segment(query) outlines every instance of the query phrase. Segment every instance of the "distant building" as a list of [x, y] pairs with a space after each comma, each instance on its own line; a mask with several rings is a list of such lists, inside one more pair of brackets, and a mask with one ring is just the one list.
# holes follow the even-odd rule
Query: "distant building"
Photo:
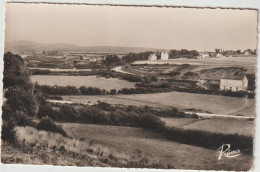
[[151, 54], [148, 58], [149, 61], [153, 61], [157, 60], [157, 58], [156, 54]]
[[246, 91], [248, 87], [248, 80], [245, 74], [237, 76], [224, 75], [221, 79], [220, 82], [220, 90], [224, 90], [225, 91], [229, 90], [233, 92], [242, 91]]
[[205, 59], [210, 57], [209, 53], [207, 52], [200, 52], [200, 55], [196, 57], [198, 58], [196, 59]]
[[247, 50], [246, 52], [245, 50], [244, 55], [250, 55], [250, 54]]
[[168, 60], [169, 59], [169, 55], [166, 51], [162, 51], [161, 54], [161, 60]]
[[217, 52], [216, 57], [219, 58], [223, 57], [223, 54], [219, 53], [218, 54]]
[[215, 58], [217, 54], [216, 52], [209, 52], [209, 56], [212, 58]]

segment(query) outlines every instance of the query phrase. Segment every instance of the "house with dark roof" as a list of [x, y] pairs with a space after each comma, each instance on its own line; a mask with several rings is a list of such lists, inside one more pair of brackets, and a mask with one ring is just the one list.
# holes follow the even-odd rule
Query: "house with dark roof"
[[248, 80], [245, 74], [236, 75], [232, 75], [226, 74], [225, 75], [221, 77], [220, 82], [220, 90], [227, 91], [229, 90], [233, 92], [242, 91], [247, 91], [248, 85]]

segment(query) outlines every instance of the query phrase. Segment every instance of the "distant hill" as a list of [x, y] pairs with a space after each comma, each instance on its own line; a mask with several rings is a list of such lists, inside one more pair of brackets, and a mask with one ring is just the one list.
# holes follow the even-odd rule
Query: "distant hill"
[[112, 53], [125, 54], [131, 52], [135, 53], [147, 51], [152, 51], [163, 50], [161, 49], [152, 48], [136, 47], [126, 47], [106, 46], [95, 46], [87, 47], [71, 44], [62, 43], [48, 44], [34, 42], [28, 41], [15, 41], [11, 42], [6, 42], [5, 47], [5, 52], [12, 51], [10, 52], [18, 53], [31, 54], [35, 52], [39, 53], [43, 51], [48, 51], [57, 50], [65, 52], [94, 52], [105, 53], [109, 52]]

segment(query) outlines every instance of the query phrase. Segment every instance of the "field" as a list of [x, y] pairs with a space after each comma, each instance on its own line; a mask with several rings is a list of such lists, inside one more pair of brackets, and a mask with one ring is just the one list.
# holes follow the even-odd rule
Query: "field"
[[251, 168], [252, 164], [252, 157], [247, 155], [243, 154], [239, 156], [234, 159], [230, 158], [228, 159], [224, 157], [222, 160], [217, 161], [218, 155], [217, 151], [194, 146], [179, 143], [167, 140], [159, 134], [153, 133], [141, 128], [124, 127], [112, 126], [104, 126], [85, 124], [65, 123], [61, 125], [66, 130], [68, 134], [76, 138], [84, 138], [87, 140], [93, 140], [93, 141], [106, 146], [110, 148], [119, 151], [127, 151], [132, 154], [133, 153], [141, 153], [152, 157], [159, 160], [163, 163], [170, 164], [174, 168], [180, 169], [215, 170], [247, 170]]
[[66, 76], [46, 75], [32, 75], [31, 78], [32, 82], [38, 82], [39, 85], [46, 85], [55, 86], [53, 85], [62, 86], [69, 86], [67, 85], [78, 87], [84, 86], [87, 87], [97, 87], [97, 88], [109, 90], [114, 89], [130, 88], [134, 88], [135, 87], [135, 83], [115, 78], [108, 78], [108, 79], [101, 77], [97, 78], [96, 76]]
[[218, 114], [238, 115], [236, 114], [253, 117], [255, 116], [255, 100], [246, 98], [240, 98], [224, 96], [211, 95], [190, 93], [178, 92], [171, 92], [169, 93], [143, 94], [127, 95], [103, 96], [63, 96], [64, 99], [72, 101], [78, 103], [85, 103], [89, 101], [95, 104], [98, 100], [112, 104], [134, 105], [137, 106], [146, 106], [144, 105], [159, 107], [175, 107], [181, 110], [184, 110], [190, 108], [199, 109], [213, 113]]
[[256, 57], [254, 56], [246, 56], [244, 57], [228, 57], [218, 58], [198, 59], [188, 59], [184, 58], [174, 59], [165, 60], [149, 61], [137, 61], [133, 63], [136, 64], [176, 64], [178, 65], [187, 64], [199, 66], [222, 67], [243, 67], [247, 68], [249, 74], [250, 73], [255, 73], [256, 63]]
[[[254, 121], [243, 120], [239, 119], [213, 119], [215, 118], [210, 119], [206, 119], [200, 120], [202, 119], [186, 118], [177, 118], [161, 117], [160, 119], [165, 122], [167, 126], [174, 127], [176, 127], [186, 129], [199, 130], [225, 134], [236, 134], [248, 136], [254, 136]], [[240, 127], [243, 126], [242, 128]]]

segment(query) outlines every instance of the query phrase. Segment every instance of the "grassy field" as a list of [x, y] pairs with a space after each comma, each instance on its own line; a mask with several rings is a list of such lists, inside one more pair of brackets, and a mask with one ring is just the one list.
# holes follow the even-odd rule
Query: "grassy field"
[[228, 57], [218, 58], [198, 59], [190, 59], [182, 58], [165, 60], [149, 61], [137, 61], [133, 63], [136, 64], [175, 64], [179, 65], [186, 64], [203, 66], [208, 66], [213, 67], [211, 66], [218, 67], [243, 67], [247, 68], [249, 74], [250, 73], [255, 73], [256, 65], [256, 56], [247, 56], [243, 57]]
[[[247, 99], [247, 104], [245, 98], [240, 98], [223, 96], [200, 94], [180, 92], [172, 92], [168, 93], [144, 94], [126, 95], [104, 96], [64, 96], [64, 99], [72, 101], [78, 103], [85, 103], [89, 101], [96, 103], [98, 100], [112, 104], [119, 104], [141, 106], [146, 106], [144, 105], [159, 107], [175, 107], [181, 110], [190, 108], [199, 109], [217, 114], [227, 114], [234, 115], [238, 114], [246, 116], [250, 116], [255, 117], [255, 99]], [[243, 107], [241, 110], [241, 105]], [[235, 110], [238, 109], [238, 111]]]
[[16, 145], [13, 145], [6, 142], [1, 142], [1, 162], [5, 164], [35, 164], [42, 165], [46, 164], [51, 165], [74, 166], [115, 167], [119, 167], [146, 168], [172, 168], [174, 167], [161, 166], [160, 162], [152, 157], [148, 156], [144, 156], [143, 152], [139, 152], [132, 154], [127, 153], [124, 151], [117, 151], [113, 148], [111, 149], [107, 147], [102, 144], [97, 143], [92, 140], [88, 140], [83, 138], [79, 139], [65, 137], [59, 134], [45, 131], [40, 131], [34, 128], [30, 127], [16, 127]]
[[[213, 119], [215, 118], [210, 119], [206, 119], [200, 120], [202, 119], [186, 118], [178, 118], [160, 117], [161, 120], [164, 121], [167, 126], [172, 127], [176, 127], [186, 129], [199, 130], [217, 133], [228, 134], [236, 134], [248, 136], [254, 136], [254, 121], [250, 121], [238, 119]], [[242, 128], [240, 127], [243, 126]]]
[[163, 163], [170, 164], [174, 168], [180, 169], [215, 170], [247, 170], [251, 168], [252, 164], [252, 157], [247, 155], [243, 154], [235, 158], [231, 158], [229, 159], [224, 157], [222, 160], [217, 161], [218, 154], [216, 151], [194, 146], [179, 143], [167, 140], [162, 135], [153, 133], [141, 128], [110, 126], [91, 125], [89, 124], [63, 123], [62, 125], [68, 134], [76, 138], [83, 138], [87, 140], [91, 140], [98, 143], [106, 146], [117, 151], [124, 151], [130, 154], [134, 153], [138, 153], [146, 155], [154, 158], [154, 160], [159, 160]]
[[144, 63], [151, 64], [162, 64], [167, 63], [178, 64], [182, 64], [201, 65], [220, 65], [231, 66], [242, 65], [246, 66], [250, 65], [251, 66], [255, 66], [256, 61], [256, 57], [254, 56], [248, 56], [246, 57], [230, 57], [216, 58], [198, 59], [191, 59], [181, 58], [165, 60], [149, 61], [137, 61], [133, 63], [136, 64], [146, 64]]
[[115, 78], [108, 78], [108, 79], [101, 77], [97, 78], [96, 76], [65, 76], [47, 75], [32, 75], [31, 78], [32, 82], [38, 82], [39, 85], [46, 85], [55, 86], [53, 85], [62, 86], [69, 86], [67, 85], [79, 87], [83, 86], [88, 87], [95, 87], [108, 90], [115, 89], [129, 88], [133, 88], [135, 87], [135, 83]]

